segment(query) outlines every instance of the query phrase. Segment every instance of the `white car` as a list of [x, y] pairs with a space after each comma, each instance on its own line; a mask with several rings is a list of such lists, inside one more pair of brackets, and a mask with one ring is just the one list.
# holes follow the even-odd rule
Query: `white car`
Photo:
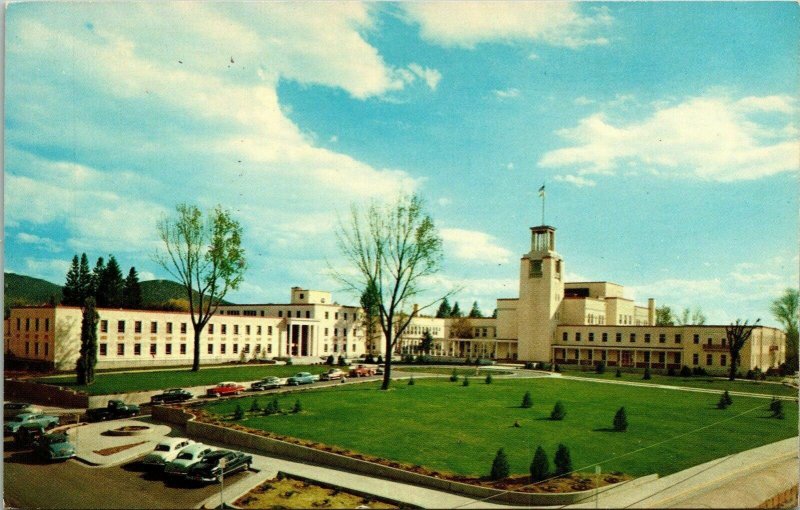
[[175, 459], [169, 462], [165, 466], [164, 471], [167, 476], [184, 476], [190, 467], [200, 461], [203, 456], [215, 450], [215, 448], [209, 446], [201, 443], [194, 443], [181, 450]]
[[165, 438], [157, 444], [153, 452], [147, 455], [142, 459], [141, 463], [146, 466], [153, 467], [163, 467], [169, 462], [175, 459], [183, 449], [195, 443], [193, 440], [182, 438]]

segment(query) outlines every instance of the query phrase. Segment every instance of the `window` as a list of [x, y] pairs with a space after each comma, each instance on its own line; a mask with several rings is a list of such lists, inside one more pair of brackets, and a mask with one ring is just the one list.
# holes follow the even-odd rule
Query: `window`
[[25, 331], [30, 331], [30, 318], [26, 318]]
[[117, 355], [120, 356], [124, 355], [125, 351], [125, 345], [122, 343], [118, 343], [117, 348]]
[[659, 336], [659, 343], [665, 343], [666, 339], [666, 335], [664, 333], [660, 333]]
[[700, 338], [699, 334], [694, 334], [693, 337], [693, 343], [695, 344], [699, 344], [700, 340]]
[[713, 346], [713, 340], [710, 336], [707, 340], [707, 345], [711, 346], [712, 344]]
[[19, 331], [21, 330], [21, 320], [22, 319], [18, 318], [16, 320], [16, 330]]
[[279, 310], [278, 313], [278, 317], [281, 318], [283, 317], [283, 312]]
[[575, 341], [578, 342], [581, 340], [581, 334], [580, 332], [576, 332], [575, 335]]
[[676, 352], [674, 356], [675, 356], [675, 364], [676, 364], [680, 365], [682, 359], [681, 354], [680, 352]]
[[250, 351], [250, 344], [245, 344], [243, 350], [244, 353], [249, 353]]
[[46, 358], [49, 354], [49, 345], [48, 343], [44, 343], [44, 355]]
[[[267, 334], [270, 335], [274, 334], [273, 333], [273, 328], [272, 326], [268, 326], [267, 330]], [[326, 329], [326, 335], [327, 333], [327, 327]]]
[[723, 338], [721, 340], [721, 346], [724, 347], [726, 346], [726, 340], [727, 339]]
[[310, 318], [311, 316], [310, 311], [307, 310], [305, 314], [306, 318]]
[[542, 260], [532, 260], [530, 267], [530, 273], [529, 277], [542, 277]]
[[644, 342], [646, 343], [650, 343], [651, 341], [651, 334], [647, 333], [644, 336]]
[[[245, 333], [246, 335], [250, 335], [251, 333], [251, 327], [250, 325], [246, 325], [245, 328]], [[260, 331], [259, 332], [260, 334]]]
[[593, 332], [589, 332], [588, 335], [588, 341], [593, 342], [594, 340], [594, 334]]
[[328, 351], [328, 344], [324, 344], [323, 347], [323, 352], [327, 353]]
[[636, 334], [634, 333], [630, 333], [630, 341], [631, 343], [635, 343], [636, 339]]
[[158, 331], [157, 322], [153, 321], [151, 321], [150, 329], [150, 333], [152, 334], [156, 334]]
[[713, 361], [713, 355], [711, 354], [707, 354], [706, 359], [706, 365], [712, 365]]
[[209, 324], [208, 327], [208, 333], [209, 335], [213, 335], [214, 333], [214, 324]]
[[40, 323], [39, 317], [35, 319], [35, 324], [34, 329], [35, 331], [39, 331]]
[[236, 354], [238, 353], [238, 344], [233, 344], [233, 353]]
[[666, 355], [666, 353], [662, 351], [658, 353], [658, 357], [659, 363], [665, 363]]
[[171, 343], [167, 343], [166, 345], [165, 343], [165, 354], [168, 355], [172, 355], [172, 345]]
[[347, 329], [343, 329], [343, 335], [346, 339], [347, 335]]
[[220, 345], [220, 354], [226, 354], [226, 343], [225, 345], [224, 343]]
[[180, 354], [182, 355], [186, 355], [187, 353], [187, 347], [185, 343], [181, 343], [180, 346]]
[[117, 326], [118, 333], [125, 333], [125, 322], [124, 320], [120, 320], [119, 322], [118, 320], [118, 328]]
[[334, 336], [338, 336], [338, 328], [334, 328]]
[[180, 333], [182, 334], [186, 334], [187, 332], [187, 323], [183, 322], [185, 323], [181, 323], [180, 329]]
[[604, 332], [603, 334], [602, 332], [602, 342], [607, 342], [608, 340], [608, 333]]
[[338, 345], [339, 344], [335, 343], [333, 345], [333, 351], [334, 353], [338, 352]]
[[235, 324], [233, 327], [233, 333], [234, 335], [238, 335], [239, 333], [239, 325]]
[[344, 316], [344, 320], [347, 320], [348, 319], [348, 315], [345, 311]]
[[681, 343], [682, 339], [682, 335], [680, 334], [675, 334], [674, 339], [675, 339], [675, 343]]
[[261, 344], [256, 344], [255, 347], [255, 353], [260, 353], [261, 351]]
[[142, 321], [135, 321], [134, 326], [134, 333], [139, 333], [139, 335], [142, 331]]
[[720, 356], [720, 365], [722, 366], [726, 366], [727, 358], [727, 356], [723, 354], [723, 355]]
[[227, 325], [226, 324], [222, 324], [220, 328], [221, 330], [221, 334], [224, 335], [226, 334]]
[[300, 293], [299, 296], [300, 299], [304, 299], [304, 294], [302, 293]]
[[27, 340], [25, 343], [25, 354], [28, 355], [29, 355], [30, 347], [29, 343]]
[[100, 323], [100, 329], [101, 333], [107, 333], [108, 331], [108, 321], [106, 320], [101, 320]]
[[324, 335], [327, 336], [328, 336], [329, 332], [329, 328], [324, 328]]
[[[272, 344], [267, 344], [267, 353], [272, 353]], [[325, 344], [326, 348], [326, 353], [327, 351], [327, 344]]]
[[564, 331], [562, 335], [562, 341], [566, 342], [567, 340], [568, 342], [568, 332]]
[[99, 346], [99, 355], [102, 356], [107, 356], [107, 344], [105, 343], [100, 343]]
[[339, 313], [337, 312], [335, 312], [334, 316], [335, 320], [338, 320], [339, 318]]
[[150, 346], [150, 354], [151, 356], [155, 356], [157, 353], [157, 344], [153, 343], [151, 343]]
[[327, 311], [325, 312], [324, 313], [324, 317], [326, 320], [329, 319], [329, 312]]
[[139, 343], [135, 343], [134, 346], [134, 355], [136, 356], [140, 356], [141, 354], [141, 344]]
[[693, 365], [699, 365], [699, 354], [695, 353], [693, 356], [692, 361], [693, 359]]
[[173, 323], [171, 322], [167, 322], [166, 325], [166, 333], [170, 335], [173, 333]]
[[254, 310], [247, 310], [243, 311], [243, 313], [244, 316], [256, 316], [257, 314], [258, 313]]
[[296, 312], [296, 317], [299, 318], [301, 317], [301, 312], [302, 311], [298, 310]]
[[[256, 328], [256, 335], [261, 335], [262, 333], [262, 327], [261, 325], [257, 325]], [[269, 327], [270, 331], [270, 335], [271, 333], [271, 326]]]
[[351, 347], [351, 351], [354, 352], [356, 351], [356, 344], [352, 344]]
[[616, 342], [621, 342], [622, 340], [622, 333], [616, 333], [616, 337], [615, 338]]
[[210, 342], [207, 346], [207, 350], [208, 354], [213, 354], [214, 350], [213, 348], [213, 344], [210, 344]]

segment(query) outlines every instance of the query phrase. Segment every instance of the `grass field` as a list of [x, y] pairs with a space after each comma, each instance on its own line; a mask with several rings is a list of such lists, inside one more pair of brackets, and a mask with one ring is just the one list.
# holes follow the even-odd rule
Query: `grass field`
[[[590, 384], [572, 379], [497, 379], [491, 386], [475, 380], [467, 387], [441, 379], [420, 379], [412, 387], [398, 380], [390, 391], [379, 391], [377, 385], [369, 384], [314, 390], [279, 397], [281, 408], [288, 409], [299, 398], [305, 411], [299, 415], [251, 416], [240, 422], [244, 425], [442, 471], [466, 475], [487, 475], [497, 449], [503, 446], [508, 454], [512, 473], [526, 474], [536, 447], [541, 444], [551, 459], [559, 442], [570, 447], [574, 469], [585, 469], [599, 462], [604, 472], [619, 471], [638, 476], [653, 473], [664, 475], [733, 453], [797, 435], [797, 404], [785, 401], [785, 420], [768, 418], [769, 399], [735, 397], [733, 405], [726, 410], [716, 410], [717, 396], [654, 388]], [[230, 416], [238, 403], [248, 410], [253, 397], [205, 405], [207, 411]], [[609, 431], [616, 410], [625, 405], [630, 426], [625, 433]], [[549, 421], [549, 414], [558, 399], [566, 406], [567, 415], [564, 421]], [[519, 408], [525, 390], [532, 392], [534, 404], [530, 409]], [[263, 396], [259, 401], [263, 407], [268, 401]], [[522, 427], [512, 427], [516, 419]]]
[[475, 367], [453, 366], [415, 366], [393, 365], [393, 371], [400, 371], [410, 373], [419, 373], [436, 374], [451, 375], [455, 368], [456, 374], [460, 376], [466, 375], [470, 377], [485, 377], [488, 372], [495, 376], [512, 374], [513, 370], [487, 369], [479, 368], [477, 376]]
[[781, 396], [798, 396], [798, 390], [789, 386], [768, 382], [764, 382], [739, 379], [730, 382], [726, 379], [707, 376], [694, 376], [690, 377], [668, 376], [653, 373], [650, 380], [642, 380], [643, 373], [623, 373], [621, 378], [615, 378], [615, 368], [607, 368], [604, 374], [593, 372], [562, 370], [563, 375], [600, 379], [628, 381], [661, 385], [667, 385], [719, 390], [721, 392], [725, 390]]
[[222, 381], [251, 381], [270, 376], [287, 377], [304, 370], [315, 374], [325, 372], [329, 367], [321, 365], [308, 366], [304, 365], [243, 365], [239, 366], [203, 369], [197, 372], [192, 372], [187, 368], [146, 372], [106, 373], [97, 375], [95, 383], [89, 386], [78, 386], [74, 375], [40, 379], [36, 382], [69, 387], [79, 391], [84, 391], [91, 395], [99, 395], [163, 389], [177, 387], [210, 386]]

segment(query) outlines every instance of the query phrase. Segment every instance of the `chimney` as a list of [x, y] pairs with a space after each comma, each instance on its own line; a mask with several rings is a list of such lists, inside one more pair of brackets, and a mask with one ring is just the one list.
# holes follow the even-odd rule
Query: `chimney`
[[413, 309], [412, 316], [416, 317], [418, 313], [419, 309], [418, 303], [417, 305], [416, 302], [413, 306]]
[[649, 325], [653, 326], [656, 325], [656, 311], [655, 300], [652, 298], [648, 298], [648, 319]]

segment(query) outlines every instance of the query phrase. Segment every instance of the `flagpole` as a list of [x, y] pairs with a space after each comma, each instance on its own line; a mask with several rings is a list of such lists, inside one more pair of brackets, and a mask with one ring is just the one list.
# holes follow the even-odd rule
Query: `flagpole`
[[546, 195], [544, 191], [542, 194], [542, 224], [544, 227], [545, 223], [545, 199]]

